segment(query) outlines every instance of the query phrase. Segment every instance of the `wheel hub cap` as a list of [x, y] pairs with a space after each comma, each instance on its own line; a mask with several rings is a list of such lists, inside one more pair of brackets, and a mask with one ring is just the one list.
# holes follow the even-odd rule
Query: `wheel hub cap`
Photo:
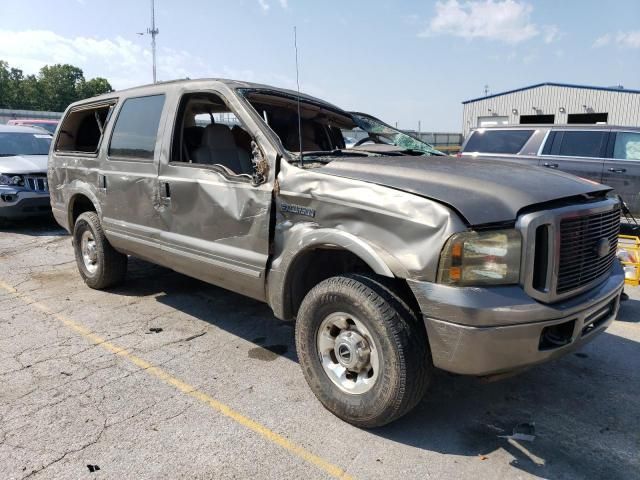
[[96, 243], [94, 237], [90, 231], [85, 231], [82, 235], [80, 245], [82, 257], [85, 267], [89, 273], [93, 273], [97, 270], [98, 264], [98, 259]]
[[353, 331], [348, 330], [340, 333], [336, 339], [336, 345], [334, 351], [338, 362], [346, 369], [358, 372], [362, 370], [369, 362], [370, 349], [367, 340], [358, 333]]
[[342, 391], [351, 394], [363, 394], [372, 388], [376, 381], [380, 365], [378, 354], [369, 331], [362, 321], [349, 314], [338, 312], [328, 316], [322, 321], [316, 337], [317, 351], [325, 373], [332, 382]]

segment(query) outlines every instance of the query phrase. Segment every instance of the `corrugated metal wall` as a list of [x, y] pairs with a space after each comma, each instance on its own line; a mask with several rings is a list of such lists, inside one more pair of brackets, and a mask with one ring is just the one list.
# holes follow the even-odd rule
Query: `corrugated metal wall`
[[52, 119], [56, 120], [61, 118], [62, 114], [61, 112], [35, 111], [29, 110], [7, 109], [0, 109], [0, 123], [5, 123], [12, 119]]
[[[545, 85], [534, 88], [505, 94], [475, 101], [463, 105], [463, 134], [466, 136], [471, 128], [478, 127], [477, 118], [493, 115], [500, 116], [507, 116], [510, 124], [520, 124], [519, 115], [550, 114], [555, 115], [555, 124], [566, 124], [568, 114], [599, 113], [608, 113], [608, 124], [628, 126], [640, 126], [640, 94], [631, 92], [602, 90]], [[565, 113], [560, 112], [561, 107], [565, 109]], [[534, 107], [539, 110], [534, 112]], [[518, 113], [513, 113], [514, 108]]]

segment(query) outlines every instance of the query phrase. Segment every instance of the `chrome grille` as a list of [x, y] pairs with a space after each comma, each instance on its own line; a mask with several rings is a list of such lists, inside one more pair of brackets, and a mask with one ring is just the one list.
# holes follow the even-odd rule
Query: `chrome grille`
[[521, 271], [521, 283], [527, 294], [540, 301], [550, 303], [577, 295], [595, 286], [609, 275], [614, 264], [620, 223], [620, 204], [615, 198], [609, 198], [594, 202], [523, 214], [518, 220], [516, 226], [523, 235], [523, 257]]
[[[572, 218], [561, 219], [559, 232], [560, 242], [558, 276], [556, 288], [556, 293], [564, 293], [590, 283], [608, 271], [611, 267], [615, 259], [620, 220], [620, 209], [616, 208], [610, 211]], [[603, 240], [608, 242], [609, 246], [608, 253], [601, 257], [598, 252], [599, 245]]]
[[47, 192], [48, 190], [47, 176], [26, 176], [25, 179], [25, 186], [33, 191], [42, 192]]

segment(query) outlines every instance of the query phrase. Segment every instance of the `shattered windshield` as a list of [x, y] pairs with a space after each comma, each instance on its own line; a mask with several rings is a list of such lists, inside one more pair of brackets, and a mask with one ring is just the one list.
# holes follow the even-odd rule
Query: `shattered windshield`
[[392, 127], [376, 118], [366, 114], [351, 111], [351, 115], [358, 127], [368, 134], [371, 142], [378, 143], [377, 140], [402, 148], [408, 151], [421, 152], [428, 155], [444, 155], [443, 153], [435, 149], [431, 145]]
[[428, 144], [394, 128], [369, 115], [358, 113], [350, 113], [326, 103], [301, 95], [299, 99], [295, 93], [262, 89], [239, 89], [239, 93], [246, 99], [256, 112], [280, 140], [283, 146], [288, 151], [292, 162], [299, 162], [304, 159], [312, 162], [327, 163], [338, 157], [370, 156], [433, 155], [444, 155]]

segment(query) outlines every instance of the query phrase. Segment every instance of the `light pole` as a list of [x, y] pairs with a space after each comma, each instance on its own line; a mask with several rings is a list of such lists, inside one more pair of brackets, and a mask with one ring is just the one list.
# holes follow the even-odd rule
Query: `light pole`
[[[151, 27], [147, 29], [146, 33], [151, 35], [152, 57], [153, 83], [157, 83], [156, 66], [156, 37], [159, 33], [159, 29], [156, 28], [155, 23], [155, 0], [151, 0]], [[144, 31], [137, 34], [140, 35], [145, 35]]]
[[151, 0], [151, 28], [146, 31], [151, 35], [152, 41], [152, 47], [153, 69], [153, 81], [155, 84], [157, 80], [156, 71], [156, 36], [159, 32], [155, 25], [155, 0]]

